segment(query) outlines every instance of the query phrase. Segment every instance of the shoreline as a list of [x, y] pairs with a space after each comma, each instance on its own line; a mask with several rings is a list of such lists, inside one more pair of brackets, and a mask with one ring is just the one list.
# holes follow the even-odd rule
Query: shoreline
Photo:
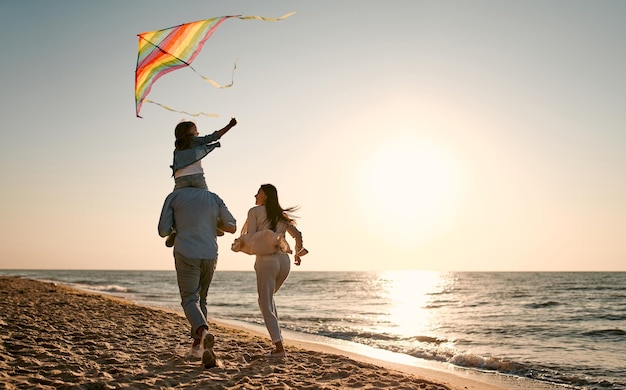
[[280, 361], [254, 358], [267, 352], [271, 346], [267, 335], [246, 326], [211, 320], [210, 324], [217, 339], [215, 351], [222, 362], [220, 367], [204, 370], [199, 362], [184, 358], [190, 344], [188, 324], [182, 313], [158, 308], [142, 306], [114, 296], [79, 290], [58, 284], [8, 276], [0, 276], [0, 325], [2, 341], [0, 352], [0, 384], [7, 388], [48, 388], [71, 387], [94, 388], [201, 388], [232, 389], [277, 388], [311, 389], [357, 387], [364, 388], [392, 388], [438, 390], [448, 389], [477, 390], [518, 389], [514, 382], [490, 383], [469, 373], [453, 373], [404, 363], [393, 359], [368, 356], [363, 350], [351, 351], [343, 346], [335, 346], [284, 336], [289, 358]]
[[[444, 363], [426, 360], [399, 353], [378, 349], [349, 341], [333, 339], [321, 336], [314, 336], [288, 330], [282, 330], [285, 345], [319, 352], [345, 356], [351, 359], [366, 363], [374, 364], [378, 366], [416, 376], [426, 380], [444, 384], [452, 388], [486, 390], [504, 389], [509, 390], [527, 390], [531, 388], [535, 390], [564, 389], [566, 387], [525, 378], [491, 372], [483, 372], [472, 369], [459, 367]], [[210, 321], [221, 326], [237, 329], [267, 338], [267, 332], [263, 326], [222, 319], [213, 319]]]

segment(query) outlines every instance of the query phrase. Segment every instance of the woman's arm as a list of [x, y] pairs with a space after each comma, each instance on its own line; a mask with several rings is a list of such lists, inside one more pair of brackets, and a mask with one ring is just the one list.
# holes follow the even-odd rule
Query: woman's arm
[[300, 265], [301, 261], [300, 256], [301, 251], [303, 254], [301, 255], [307, 254], [306, 250], [303, 251], [303, 241], [301, 232], [292, 224], [287, 224], [287, 232], [294, 238], [296, 242], [295, 247], [295, 253], [294, 257], [296, 265]]
[[296, 243], [295, 249], [297, 254], [302, 248], [303, 246], [302, 233], [293, 225], [288, 223], [287, 232], [295, 239]]
[[257, 226], [257, 222], [256, 217], [254, 213], [255, 208], [251, 208], [248, 212], [248, 214], [247, 219], [245, 223], [246, 229], [246, 234], [251, 234], [257, 232], [258, 227]]

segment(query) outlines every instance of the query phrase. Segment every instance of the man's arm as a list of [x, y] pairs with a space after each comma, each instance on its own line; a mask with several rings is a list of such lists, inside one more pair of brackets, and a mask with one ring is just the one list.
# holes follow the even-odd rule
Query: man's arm
[[174, 217], [173, 210], [171, 206], [172, 195], [170, 194], [166, 199], [163, 206], [159, 220], [158, 227], [158, 232], [161, 237], [166, 237], [172, 232], [174, 225]]
[[235, 233], [237, 228], [236, 229], [236, 224], [224, 224], [221, 219], [218, 223], [218, 229], [219, 227], [222, 231], [230, 233]]
[[237, 229], [236, 225], [236, 221], [234, 217], [230, 212], [222, 200], [218, 196], [219, 202], [219, 221], [218, 228], [226, 232], [231, 233], [235, 233]]

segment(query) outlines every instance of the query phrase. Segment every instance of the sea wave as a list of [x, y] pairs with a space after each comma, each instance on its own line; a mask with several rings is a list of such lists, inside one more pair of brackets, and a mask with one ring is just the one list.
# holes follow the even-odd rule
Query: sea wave
[[470, 354], [457, 354], [447, 361], [457, 366], [487, 370], [496, 371], [504, 373], [527, 377], [532, 371], [531, 367], [521, 363], [506, 359], [491, 357], [487, 357]]
[[[583, 332], [582, 334], [583, 336], [600, 337], [608, 337], [612, 338], [614, 336], [622, 336], [626, 335], [626, 331], [625, 331], [621, 329], [614, 328], [616, 329], [601, 329]], [[622, 337], [618, 340], [623, 341]]]
[[123, 286], [117, 285], [108, 285], [86, 284], [82, 284], [78, 283], [73, 286], [83, 289], [95, 291], [99, 292], [112, 293], [130, 293], [135, 292], [131, 289]]
[[533, 309], [549, 308], [561, 305], [561, 303], [560, 302], [552, 301], [546, 301], [548, 302], [533, 303], [525, 305], [525, 307]]

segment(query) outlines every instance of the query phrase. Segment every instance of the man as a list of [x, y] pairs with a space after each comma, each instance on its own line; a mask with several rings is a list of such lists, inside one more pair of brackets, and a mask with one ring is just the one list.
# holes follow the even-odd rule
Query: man
[[158, 229], [160, 237], [166, 237], [176, 228], [173, 253], [182, 306], [186, 317], [190, 323], [193, 342], [189, 357], [202, 357], [203, 365], [207, 368], [216, 367], [216, 358], [213, 350], [214, 336], [208, 332], [206, 297], [217, 264], [218, 250], [216, 231], [218, 227], [225, 232], [236, 233], [236, 221], [220, 197], [213, 193], [201, 188], [186, 187], [174, 190], [165, 200], [159, 220]]

